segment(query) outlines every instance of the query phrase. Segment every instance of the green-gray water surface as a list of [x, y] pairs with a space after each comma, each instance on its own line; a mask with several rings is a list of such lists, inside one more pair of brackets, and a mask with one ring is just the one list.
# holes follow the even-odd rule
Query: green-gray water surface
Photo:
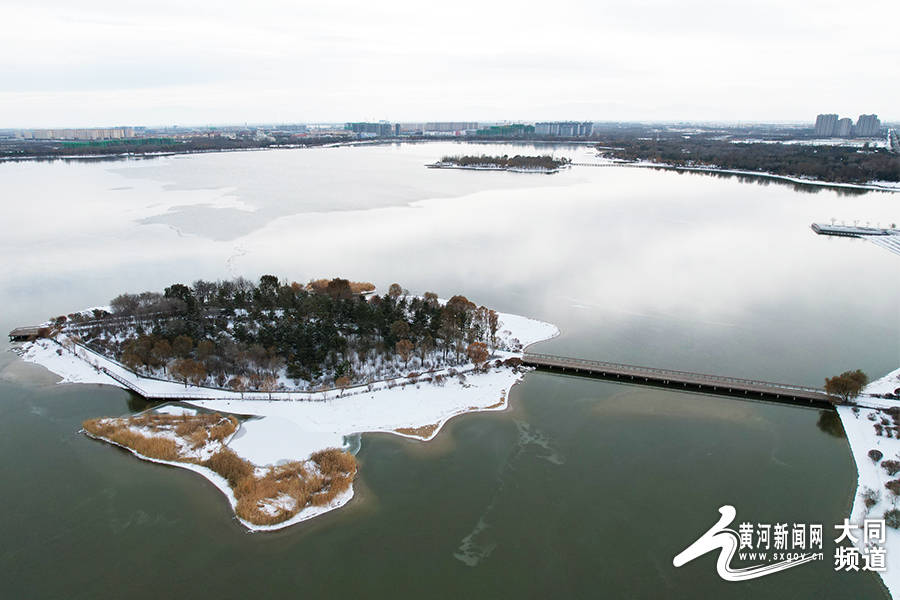
[[[878, 377], [900, 361], [899, 258], [866, 242], [817, 238], [807, 227], [814, 220], [890, 221], [898, 198], [887, 194], [841, 195], [828, 189], [809, 194], [787, 186], [634, 169], [576, 168], [555, 176], [428, 170], [423, 165], [449, 153], [514, 153], [534, 150], [437, 143], [202, 155], [108, 163], [25, 163], [0, 165], [0, 195], [6, 230], [0, 248], [7, 260], [0, 275], [1, 326], [7, 329], [106, 301], [122, 291], [158, 290], [174, 281], [272, 274], [299, 281], [335, 274], [384, 286], [396, 280], [414, 292], [462, 293], [479, 303], [556, 323], [563, 335], [534, 349], [600, 359], [820, 385], [825, 376], [857, 366]], [[339, 511], [274, 534], [248, 534], [236, 523], [222, 494], [194, 473], [147, 463], [78, 434], [82, 419], [139, 410], [145, 405], [111, 386], [55, 385], [47, 373], [4, 352], [0, 360], [0, 479], [6, 502], [0, 527], [3, 598], [153, 598], [163, 595], [229, 598], [241, 596], [503, 598], [884, 598], [877, 576], [834, 572], [830, 559], [741, 584], [720, 581], [711, 554], [675, 569], [671, 559], [715, 522], [722, 504], [734, 504], [740, 520], [826, 524], [826, 531], [847, 516], [856, 470], [839, 426], [816, 410], [610, 383], [535, 372], [513, 390], [510, 411], [457, 417], [428, 445], [384, 435], [363, 435], [356, 499]], [[555, 153], [590, 160], [585, 147], [555, 147]]]

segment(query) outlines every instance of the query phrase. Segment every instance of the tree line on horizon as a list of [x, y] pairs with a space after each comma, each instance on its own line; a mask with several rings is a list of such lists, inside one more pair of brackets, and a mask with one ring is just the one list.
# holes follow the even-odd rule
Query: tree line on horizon
[[679, 136], [649, 137], [611, 137], [598, 144], [597, 148], [603, 156], [630, 161], [642, 160], [682, 167], [703, 166], [768, 173], [787, 176], [806, 177], [824, 181], [847, 183], [865, 183], [871, 181], [900, 181], [900, 156], [874, 146], [861, 148], [823, 145], [818, 146], [799, 144], [738, 142], [724, 139], [714, 139], [709, 135]]

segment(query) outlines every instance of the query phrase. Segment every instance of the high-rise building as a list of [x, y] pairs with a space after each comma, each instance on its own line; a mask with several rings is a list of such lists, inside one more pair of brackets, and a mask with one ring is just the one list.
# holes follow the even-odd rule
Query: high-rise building
[[394, 128], [390, 123], [384, 122], [375, 123], [365, 122], [357, 122], [355, 123], [345, 123], [345, 130], [353, 132], [363, 137], [384, 136], [391, 136], [394, 132]]
[[853, 131], [853, 124], [851, 118], [842, 118], [837, 121], [834, 131], [833, 136], [843, 138], [850, 137]]
[[850, 118], [838, 118], [838, 114], [821, 114], [817, 116], [815, 127], [815, 135], [822, 137], [878, 137], [882, 135], [881, 123], [876, 114], [866, 114], [860, 115], [855, 126]]
[[834, 135], [838, 119], [838, 114], [818, 114], [815, 125], [815, 135], [822, 137], [830, 137]]
[[877, 137], [881, 135], [881, 123], [876, 114], [864, 114], [859, 116], [856, 126], [855, 133], [857, 137]]
[[25, 138], [30, 139], [57, 140], [102, 140], [134, 138], [134, 127], [117, 127], [112, 128], [71, 129], [53, 129], [33, 130], [26, 133]]
[[423, 132], [453, 133], [458, 132], [463, 132], [467, 130], [478, 130], [478, 122], [430, 122], [423, 125]]

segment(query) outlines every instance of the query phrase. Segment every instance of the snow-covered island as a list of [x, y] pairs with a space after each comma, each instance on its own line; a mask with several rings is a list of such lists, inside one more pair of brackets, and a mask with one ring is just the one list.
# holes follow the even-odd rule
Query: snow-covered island
[[23, 359], [42, 365], [66, 381], [117, 385], [152, 399], [172, 402], [136, 415], [94, 418], [83, 423], [85, 434], [126, 448], [141, 458], [194, 470], [209, 479], [229, 500], [241, 524], [254, 531], [284, 528], [342, 506], [352, 498], [356, 463], [352, 453], [360, 433], [383, 432], [424, 441], [433, 439], [450, 418], [468, 412], [505, 410], [510, 388], [527, 373], [520, 360], [524, 347], [559, 334], [553, 325], [476, 306], [460, 295], [445, 301], [430, 293], [413, 297], [395, 284], [383, 297], [360, 291], [367, 286], [338, 279], [301, 285], [263, 276], [258, 286], [249, 282], [196, 282], [193, 286], [173, 285], [163, 294], [122, 295], [107, 306], [47, 321], [40, 336], [16, 348]]
[[571, 160], [567, 158], [556, 158], [550, 155], [534, 156], [526, 156], [518, 155], [511, 157], [507, 155], [499, 156], [482, 156], [468, 155], [464, 156], [445, 156], [435, 163], [425, 165], [429, 168], [480, 170], [495, 170], [528, 173], [540, 173], [547, 174], [558, 173], [561, 169], [570, 167]]

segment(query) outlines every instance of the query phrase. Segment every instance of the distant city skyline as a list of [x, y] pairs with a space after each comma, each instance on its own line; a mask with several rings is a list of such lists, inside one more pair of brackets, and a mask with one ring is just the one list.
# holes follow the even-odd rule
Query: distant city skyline
[[0, 57], [0, 128], [106, 128], [124, 124], [150, 126], [261, 123], [336, 123], [386, 120], [392, 122], [588, 121], [807, 123], [826, 110], [845, 115], [878, 114], [884, 123], [900, 121], [900, 80], [892, 75], [900, 59], [900, 45], [882, 30], [851, 26], [857, 12], [878, 23], [898, 22], [900, 9], [894, 1], [874, 0], [849, 12], [844, 2], [820, 1], [730, 3], [706, 0], [614, 2], [563, 1], [537, 12], [522, 4], [460, 1], [446, 14], [407, 0], [378, 4], [340, 0], [310, 5], [282, 1], [185, 3], [168, 0], [134, 5], [104, 0], [80, 2], [4, 0], [4, 52]]

